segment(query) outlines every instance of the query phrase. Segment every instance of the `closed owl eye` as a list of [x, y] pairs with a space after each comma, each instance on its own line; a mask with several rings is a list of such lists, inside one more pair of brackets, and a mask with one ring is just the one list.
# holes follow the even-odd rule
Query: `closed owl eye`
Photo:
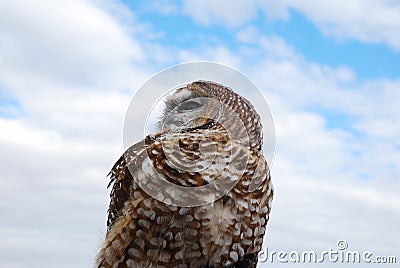
[[179, 112], [194, 110], [199, 108], [203, 105], [202, 104], [195, 101], [190, 101], [190, 100], [183, 103], [178, 106], [178, 111], [181, 111]]

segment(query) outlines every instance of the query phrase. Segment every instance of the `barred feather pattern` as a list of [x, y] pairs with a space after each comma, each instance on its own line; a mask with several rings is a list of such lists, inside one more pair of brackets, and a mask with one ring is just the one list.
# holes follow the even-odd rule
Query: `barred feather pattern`
[[[273, 189], [268, 166], [261, 152], [262, 133], [258, 115], [247, 100], [243, 99], [230, 89], [214, 83], [201, 81], [187, 86], [184, 90], [195, 91], [197, 95], [217, 98], [236, 108], [240, 117], [251, 116], [253, 118], [242, 119], [251, 138], [248, 147], [240, 140], [233, 140], [221, 125], [211, 120], [199, 127], [176, 132], [169, 131], [147, 136], [144, 140], [132, 145], [115, 164], [110, 173], [111, 199], [108, 212], [107, 232], [103, 246], [96, 260], [96, 267], [112, 268], [155, 267], [191, 267], [195, 268], [206, 267], [256, 267], [258, 253], [261, 249], [271, 207]], [[217, 179], [223, 183], [215, 187], [225, 187], [229, 188], [225, 195], [215, 201], [199, 206], [189, 207], [170, 204], [148, 194], [141, 185], [145, 185], [149, 189], [161, 189], [158, 194], [163, 200], [173, 199], [175, 192], [169, 189], [163, 189], [160, 181], [167, 181], [172, 184], [188, 188], [182, 199], [189, 201], [205, 198], [190, 191], [195, 187], [213, 184]], [[193, 162], [193, 166], [187, 171], [177, 168], [180, 164], [188, 165]], [[179, 163], [178, 153], [186, 155], [185, 163]], [[232, 95], [235, 102], [225, 100]], [[239, 113], [246, 106], [246, 114]], [[201, 158], [201, 154], [209, 154], [209, 157]], [[178, 143], [179, 151], [174, 148]], [[233, 180], [239, 176], [238, 181]]]

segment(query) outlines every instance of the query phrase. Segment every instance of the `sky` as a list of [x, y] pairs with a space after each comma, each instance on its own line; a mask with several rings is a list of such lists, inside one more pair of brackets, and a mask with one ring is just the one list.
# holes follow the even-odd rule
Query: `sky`
[[[376, 256], [396, 256], [400, 263], [400, 179], [400, 34], [400, 3], [392, 0], [355, 0], [338, 2], [333, 0], [233, 1], [208, 0], [166, 1], [70, 0], [60, 1], [44, 0], [26, 1], [0, 1], [0, 154], [1, 158], [0, 219], [0, 268], [40, 267], [71, 267], [92, 267], [105, 233], [106, 215], [109, 195], [107, 173], [123, 151], [122, 135], [125, 114], [135, 92], [153, 75], [172, 65], [193, 61], [211, 61], [231, 66], [249, 77], [262, 91], [273, 113], [276, 135], [276, 152], [271, 170], [275, 191], [264, 247], [276, 251], [313, 250], [317, 252], [337, 248], [337, 241], [346, 240], [349, 250], [370, 251]], [[260, 263], [259, 267], [281, 267], [280, 263]], [[372, 267], [380, 267], [384, 264], [368, 264]], [[295, 264], [300, 268], [311, 264]], [[332, 266], [326, 262], [318, 267]]]

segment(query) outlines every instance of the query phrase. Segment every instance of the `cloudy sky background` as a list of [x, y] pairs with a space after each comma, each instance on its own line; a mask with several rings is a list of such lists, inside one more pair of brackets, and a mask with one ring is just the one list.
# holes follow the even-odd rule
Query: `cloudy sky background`
[[[263, 92], [270, 105], [276, 125], [277, 148], [272, 170], [276, 192], [266, 243], [270, 250], [335, 250], [338, 239], [346, 239], [351, 250], [369, 250], [378, 255], [396, 255], [400, 262], [400, 126], [400, 3], [388, 0], [352, 0], [339, 3], [330, 0], [238, 1], [152, 1], [47, 0], [25, 1], [0, 1], [0, 154], [1, 158], [0, 195], [0, 267], [91, 267], [104, 235], [108, 195], [106, 174], [123, 151], [122, 136], [124, 116], [134, 92], [152, 75], [173, 64], [195, 60], [214, 61], [232, 66], [250, 77]], [[266, 263], [259, 267], [274, 267], [279, 265]]]

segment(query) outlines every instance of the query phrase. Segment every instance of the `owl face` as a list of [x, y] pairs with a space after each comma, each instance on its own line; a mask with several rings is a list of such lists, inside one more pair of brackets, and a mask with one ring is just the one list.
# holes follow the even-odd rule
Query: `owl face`
[[200, 127], [212, 122], [218, 122], [220, 116], [223, 110], [223, 106], [217, 99], [212, 97], [205, 91], [198, 91], [194, 92], [193, 90], [186, 88], [177, 89], [166, 101], [166, 107], [163, 113], [159, 127], [161, 131], [180, 132], [188, 129]]
[[229, 88], [213, 82], [200, 80], [178, 89], [170, 96], [166, 99], [165, 103], [166, 107], [163, 112], [159, 122], [157, 131], [162, 133], [169, 132], [176, 133], [190, 131], [190, 129], [202, 128], [209, 129], [216, 125], [221, 126], [225, 129], [233, 139], [244, 141], [244, 143], [250, 142], [249, 146], [257, 151], [261, 151], [262, 143], [262, 128], [259, 116], [250, 102]]

